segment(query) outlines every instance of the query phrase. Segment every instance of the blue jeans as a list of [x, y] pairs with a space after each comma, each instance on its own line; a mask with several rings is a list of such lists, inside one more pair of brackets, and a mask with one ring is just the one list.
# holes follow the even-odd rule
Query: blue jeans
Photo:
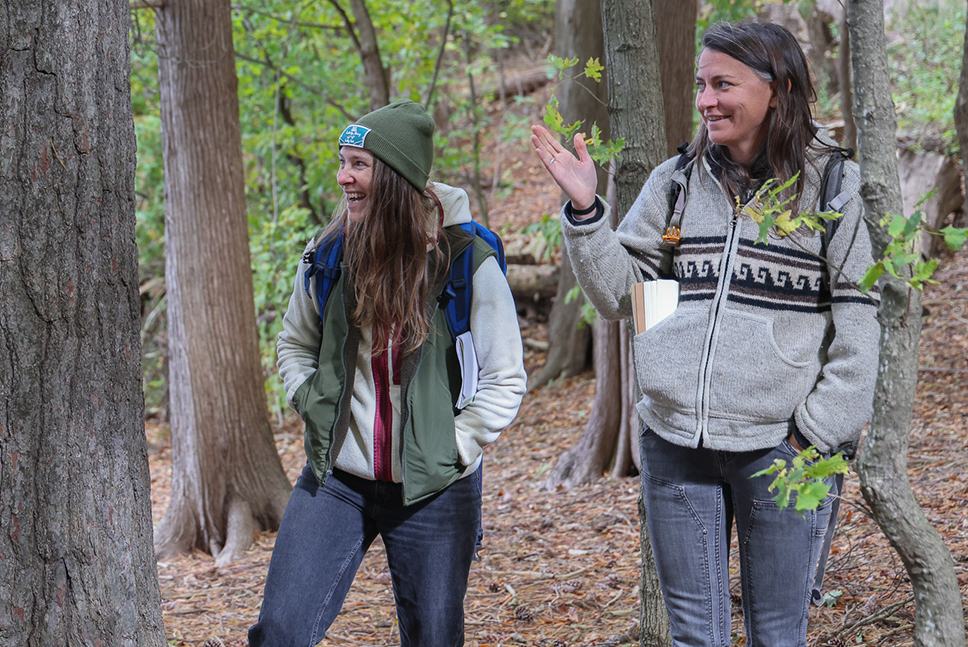
[[811, 589], [830, 509], [830, 496], [817, 510], [799, 516], [791, 505], [781, 511], [768, 490], [773, 476], [750, 478], [752, 474], [771, 465], [777, 457], [789, 461], [798, 453], [785, 439], [777, 448], [737, 453], [673, 445], [646, 428], [641, 437], [642, 484], [653, 551], [671, 625], [673, 644], [677, 647], [728, 647], [731, 642], [728, 559], [732, 522], [735, 517], [739, 547], [744, 618], [748, 647], [805, 647]]
[[365, 553], [377, 535], [382, 535], [392, 580], [402, 646], [453, 647], [464, 644], [463, 603], [480, 520], [481, 496], [477, 477], [462, 478], [438, 494], [410, 506], [403, 506], [401, 484], [367, 480], [336, 470], [328, 478], [324, 487], [320, 487], [308, 465], [299, 477], [284, 514], [271, 559], [258, 623], [249, 629], [249, 645], [310, 647], [322, 640], [339, 611]]

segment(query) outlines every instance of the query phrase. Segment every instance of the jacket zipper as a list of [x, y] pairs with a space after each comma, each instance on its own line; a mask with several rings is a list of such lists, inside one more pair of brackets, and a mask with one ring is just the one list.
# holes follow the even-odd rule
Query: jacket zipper
[[703, 445], [704, 437], [708, 436], [709, 400], [709, 390], [707, 386], [707, 378], [711, 370], [713, 349], [713, 344], [731, 284], [731, 277], [734, 258], [734, 253], [733, 249], [739, 212], [739, 208], [734, 208], [724, 249], [725, 259], [721, 281], [722, 288], [713, 303], [713, 322], [706, 341], [705, 360], [700, 377], [699, 438], [696, 442], [698, 447]]
[[[403, 499], [403, 504], [407, 506], [406, 463], [406, 450], [407, 425], [411, 424], [411, 413], [410, 390], [413, 378], [417, 375], [422, 364], [423, 356], [422, 348], [412, 375], [410, 375], [406, 385], [401, 384], [401, 406], [405, 408], [405, 414], [401, 422], [401, 488]], [[439, 306], [435, 303], [430, 319], [432, 322], [435, 317]]]

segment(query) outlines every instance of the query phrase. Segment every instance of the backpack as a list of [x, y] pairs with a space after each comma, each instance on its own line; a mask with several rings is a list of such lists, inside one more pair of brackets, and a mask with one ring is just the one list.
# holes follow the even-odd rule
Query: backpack
[[[680, 154], [677, 160], [670, 187], [669, 202], [669, 215], [666, 234], [661, 237], [665, 245], [673, 248], [678, 246], [681, 238], [681, 223], [685, 200], [685, 192], [693, 167], [693, 159], [688, 151], [688, 142], [684, 142], [676, 149]], [[844, 162], [853, 158], [854, 150], [850, 148], [841, 148], [830, 155], [825, 166], [820, 192], [822, 211], [841, 211], [850, 198], [842, 189]], [[822, 256], [826, 256], [827, 244], [836, 230], [839, 219], [828, 222], [825, 226], [822, 248]]]
[[[449, 277], [437, 299], [444, 312], [449, 332], [454, 340], [470, 330], [470, 313], [473, 290], [474, 256], [474, 241], [452, 260]], [[344, 238], [343, 231], [327, 237], [304, 255], [303, 259], [309, 266], [304, 275], [304, 286], [308, 295], [312, 279], [316, 281], [317, 302], [320, 315], [319, 325], [322, 326], [322, 314], [333, 288], [341, 277]], [[506, 274], [507, 266], [503, 243], [496, 233], [473, 221], [456, 226], [474, 238], [480, 238], [494, 251], [502, 272]]]

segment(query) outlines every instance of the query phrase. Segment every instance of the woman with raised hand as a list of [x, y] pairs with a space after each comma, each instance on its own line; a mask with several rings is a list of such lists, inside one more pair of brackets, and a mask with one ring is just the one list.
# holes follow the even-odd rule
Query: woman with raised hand
[[[812, 119], [811, 104], [815, 99], [803, 50], [788, 30], [773, 24], [717, 24], [705, 31], [696, 71], [696, 105], [702, 120], [685, 156], [658, 165], [616, 232], [609, 229], [608, 205], [596, 196], [596, 175], [581, 135], [573, 140], [578, 157], [565, 150], [545, 128], [534, 125], [532, 139], [539, 158], [570, 200], [561, 210], [566, 249], [583, 290], [602, 317], [616, 319], [631, 316], [630, 288], [641, 280], [674, 279], [679, 282], [679, 304], [671, 315], [633, 339], [636, 376], [643, 395], [637, 406], [641, 419], [642, 483], [652, 544], [675, 645], [727, 647], [731, 643], [728, 557], [733, 520], [737, 531], [747, 646], [804, 647], [811, 590], [830, 511], [831, 496], [805, 515], [779, 507], [769, 489], [772, 477], [750, 477], [779, 459], [789, 461], [811, 444], [824, 456], [840, 450], [851, 455], [870, 414], [876, 369], [878, 328], [874, 302], [853, 287], [872, 260], [855, 163], [842, 164], [841, 191], [835, 202], [843, 217], [825, 233], [773, 231], [767, 245], [755, 243], [760, 226], [746, 214], [762, 209], [757, 192], [769, 179], [793, 183], [787, 191], [794, 213], [825, 210], [819, 200], [828, 159], [842, 153]], [[673, 202], [682, 196], [681, 232], [669, 231]]]
[[[420, 105], [404, 99], [372, 112], [346, 128], [340, 138], [338, 181], [346, 196], [331, 224], [311, 242], [296, 274], [295, 285], [278, 342], [278, 365], [290, 405], [304, 418], [307, 463], [294, 488], [275, 543], [258, 623], [249, 630], [250, 645], [303, 646], [318, 644], [337, 615], [368, 547], [379, 534], [386, 549], [403, 646], [450, 647], [464, 643], [463, 602], [480, 526], [482, 452], [514, 418], [525, 390], [522, 347], [513, 297], [490, 244], [460, 228], [472, 221], [466, 192], [428, 179], [433, 161], [433, 121]], [[454, 339], [444, 307], [460, 293], [469, 295], [469, 331]], [[453, 271], [464, 261], [469, 269], [454, 291]]]

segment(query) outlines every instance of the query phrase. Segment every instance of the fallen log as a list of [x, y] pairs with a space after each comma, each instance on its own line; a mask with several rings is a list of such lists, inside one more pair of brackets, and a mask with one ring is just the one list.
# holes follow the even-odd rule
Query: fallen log
[[[505, 97], [526, 96], [550, 82], [546, 66], [510, 75], [504, 78], [504, 85]], [[498, 100], [501, 96], [499, 81], [485, 87], [480, 95], [487, 100]]]
[[530, 301], [535, 302], [550, 299], [556, 295], [559, 269], [557, 265], [548, 264], [538, 265], [521, 265], [509, 264], [507, 270], [507, 278], [513, 296], [519, 301]]

